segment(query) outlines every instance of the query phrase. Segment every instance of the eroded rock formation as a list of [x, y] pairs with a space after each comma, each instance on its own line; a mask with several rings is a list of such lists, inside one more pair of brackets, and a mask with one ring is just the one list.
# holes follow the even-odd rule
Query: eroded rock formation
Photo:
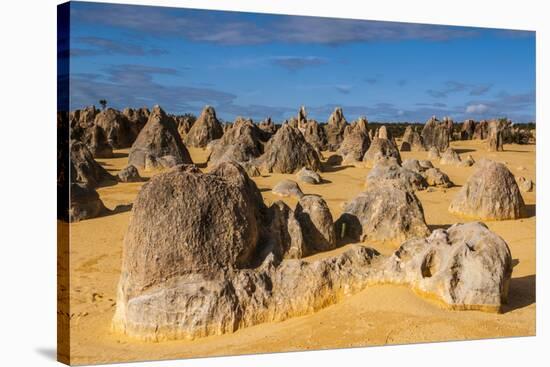
[[200, 115], [188, 132], [185, 138], [185, 142], [188, 146], [200, 148], [204, 148], [213, 140], [221, 138], [223, 134], [223, 130], [222, 126], [218, 120], [214, 108], [210, 106], [205, 106]]
[[423, 143], [425, 148], [428, 149], [435, 147], [441, 152], [446, 150], [449, 146], [450, 139], [449, 120], [439, 121], [434, 116], [426, 122], [423, 129], [421, 134]]
[[174, 122], [166, 114], [158, 105], [153, 108], [146, 124], [136, 139], [129, 152], [128, 163], [138, 168], [152, 169], [164, 167], [166, 168], [179, 164], [188, 164], [193, 163], [187, 149], [181, 140]]
[[462, 187], [449, 206], [449, 211], [466, 217], [488, 220], [503, 220], [520, 218], [525, 215], [525, 205], [519, 189], [513, 175], [504, 164], [488, 160], [482, 160], [476, 166], [477, 170]]
[[288, 124], [284, 124], [268, 142], [265, 146], [265, 152], [259, 159], [259, 164], [262, 170], [267, 172], [284, 173], [293, 173], [302, 168], [305, 167], [314, 171], [319, 171], [321, 167], [320, 158], [317, 152], [305, 139], [301, 132], [297, 129], [292, 127]]

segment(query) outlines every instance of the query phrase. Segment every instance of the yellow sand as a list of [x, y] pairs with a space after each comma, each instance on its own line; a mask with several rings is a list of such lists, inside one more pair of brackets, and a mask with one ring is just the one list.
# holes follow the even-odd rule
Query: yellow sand
[[[128, 211], [71, 224], [70, 272], [71, 326], [71, 359], [73, 364], [81, 364], [181, 358], [190, 357], [335, 348], [498, 337], [535, 335], [535, 192], [523, 194], [529, 213], [527, 218], [512, 221], [486, 222], [489, 228], [504, 238], [510, 247], [515, 266], [512, 277], [509, 303], [502, 314], [488, 313], [477, 311], [456, 311], [444, 310], [432, 302], [420, 297], [407, 288], [391, 285], [374, 286], [316, 313], [277, 323], [263, 324], [240, 330], [233, 334], [209, 337], [192, 341], [176, 341], [157, 343], [145, 343], [111, 332], [110, 324], [116, 305], [116, 291], [119, 275], [123, 240], [130, 216]], [[300, 184], [304, 192], [321, 194], [327, 202], [335, 219], [341, 214], [343, 203], [362, 191], [368, 169], [349, 166], [321, 174], [327, 183], [319, 185]], [[433, 192], [424, 191], [416, 193], [423, 204], [426, 220], [431, 229], [447, 226], [464, 220], [449, 213], [447, 209], [452, 198], [475, 169], [440, 165], [433, 160], [434, 165], [446, 172], [457, 186], [449, 189], [437, 189]], [[535, 146], [505, 145], [506, 152], [492, 153], [486, 152], [484, 143], [479, 141], [452, 142], [463, 158], [469, 153], [477, 160], [483, 157], [505, 162], [513, 173], [535, 181]], [[141, 187], [142, 183], [121, 183], [113, 186], [102, 187], [98, 191], [106, 206], [112, 209], [118, 205], [131, 203]], [[270, 189], [283, 178], [295, 179], [294, 175], [271, 174], [267, 177], [254, 178], [268, 204], [280, 198], [271, 194]], [[99, 160], [113, 175], [127, 164], [127, 150], [120, 150], [116, 158]], [[390, 254], [397, 244], [385, 243], [368, 243], [383, 253]], [[206, 153], [200, 149], [190, 149], [195, 163], [205, 163]], [[402, 158], [427, 159], [427, 152], [402, 152]], [[283, 199], [293, 207], [297, 202], [293, 199]], [[344, 249], [336, 249], [332, 254]]]

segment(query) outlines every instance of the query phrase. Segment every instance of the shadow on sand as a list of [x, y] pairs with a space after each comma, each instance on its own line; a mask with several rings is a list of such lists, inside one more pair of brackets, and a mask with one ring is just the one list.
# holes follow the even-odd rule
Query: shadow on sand
[[349, 165], [333, 166], [327, 164], [323, 164], [322, 171], [323, 172], [331, 173], [333, 172], [337, 172], [343, 170], [347, 168], [354, 167], [353, 165]]
[[525, 210], [526, 218], [536, 217], [536, 205], [534, 204], [526, 204], [525, 206]]
[[527, 276], [512, 278], [510, 281], [510, 286], [509, 290], [508, 303], [504, 305], [502, 309], [503, 313], [509, 312], [526, 307], [536, 302], [536, 275], [529, 275]]

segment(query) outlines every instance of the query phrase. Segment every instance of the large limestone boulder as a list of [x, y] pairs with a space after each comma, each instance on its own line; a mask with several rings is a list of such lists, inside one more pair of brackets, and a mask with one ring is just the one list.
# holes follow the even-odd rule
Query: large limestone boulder
[[424, 217], [424, 213], [421, 203], [413, 192], [405, 191], [392, 186], [383, 186], [375, 185], [345, 204], [342, 216], [336, 221], [336, 232], [354, 241], [364, 241], [373, 240], [393, 242], [398, 242], [415, 237], [424, 237], [429, 233]]
[[369, 188], [376, 186], [380, 186], [384, 187], [389, 186], [395, 187], [405, 191], [414, 191], [426, 189], [428, 185], [424, 177], [418, 172], [402, 167], [394, 160], [380, 160], [367, 175], [366, 182], [366, 187]]
[[506, 302], [512, 270], [512, 259], [510, 251], [504, 240], [489, 230], [483, 223], [473, 222], [464, 224], [455, 224], [446, 230], [437, 229], [428, 238], [417, 238], [406, 241], [390, 258], [387, 264], [388, 283], [406, 283], [420, 293], [436, 298], [450, 309], [467, 310], [500, 311], [502, 304]]
[[468, 180], [454, 198], [449, 207], [449, 211], [462, 216], [487, 220], [497, 220], [516, 219], [525, 215], [525, 205], [517, 184], [513, 175], [504, 164], [488, 160], [484, 160], [477, 163], [478, 169]]
[[210, 141], [221, 138], [223, 134], [223, 129], [217, 118], [214, 108], [210, 106], [206, 106], [202, 111], [200, 115], [195, 122], [186, 135], [185, 142], [188, 146], [201, 148], [205, 148]]
[[293, 173], [304, 167], [314, 171], [319, 171], [321, 167], [320, 158], [317, 152], [304, 138], [301, 132], [297, 129], [292, 127], [288, 124], [284, 124], [277, 132], [266, 144], [264, 154], [260, 157], [259, 162], [262, 170], [267, 172], [284, 173]]
[[307, 248], [307, 254], [331, 250], [335, 248], [336, 244], [336, 239], [333, 218], [327, 204], [323, 198], [317, 195], [305, 195], [300, 198], [295, 210], [295, 216], [299, 223], [303, 233], [303, 237]]
[[331, 151], [335, 151], [339, 148], [344, 136], [344, 132], [347, 125], [347, 122], [344, 116], [342, 108], [336, 107], [330, 116], [325, 127], [328, 149]]
[[504, 137], [504, 124], [497, 120], [491, 120], [488, 125], [487, 147], [488, 151], [492, 152], [503, 151]]
[[210, 146], [211, 153], [208, 159], [209, 163], [214, 164], [227, 161], [247, 162], [260, 156], [263, 151], [263, 146], [260, 141], [260, 137], [261, 131], [251, 120], [238, 117], [232, 125], [227, 130], [221, 138], [212, 142]]
[[384, 125], [379, 130], [378, 134], [372, 141], [369, 148], [365, 154], [362, 159], [364, 163], [367, 167], [373, 167], [379, 160], [389, 158], [394, 158], [401, 165], [401, 157], [396, 145], [389, 135]]
[[176, 164], [188, 164], [193, 163], [187, 149], [181, 140], [173, 120], [168, 117], [161, 107], [157, 105], [153, 109], [145, 126], [141, 131], [131, 148], [129, 154], [128, 163], [140, 169], [147, 168], [153, 168], [168, 167]]
[[73, 182], [70, 186], [70, 194], [69, 217], [70, 222], [77, 222], [81, 220], [93, 218], [98, 216], [108, 211], [101, 200], [96, 190], [83, 183], [77, 182]]
[[71, 182], [77, 182], [82, 183], [90, 188], [96, 188], [103, 182], [116, 182], [115, 178], [102, 167], [93, 157], [93, 156], [84, 143], [72, 140], [70, 143], [70, 166]]
[[154, 176], [144, 185], [134, 201], [130, 223], [124, 242], [121, 282], [119, 289], [119, 299], [122, 303], [147, 289], [153, 288], [167, 279], [190, 273], [213, 275], [221, 269], [240, 268], [251, 265], [259, 234], [258, 209], [257, 199], [260, 194], [256, 186], [246, 175], [240, 166], [230, 163], [222, 163], [213, 173], [203, 174], [194, 166], [181, 165], [167, 172]]
[[448, 120], [440, 121], [433, 116], [431, 119], [426, 122], [423, 129], [421, 134], [423, 143], [425, 148], [428, 149], [435, 147], [440, 151], [444, 151], [449, 147], [450, 137], [449, 122]]
[[109, 145], [116, 149], [127, 148], [131, 146], [137, 136], [136, 131], [132, 129], [130, 122], [124, 114], [119, 111], [112, 108], [108, 108], [103, 110], [97, 114], [94, 121], [94, 125], [102, 129]]
[[360, 162], [369, 148], [371, 142], [368, 133], [367, 122], [366, 118], [362, 117], [346, 128], [347, 132], [338, 150], [338, 154], [342, 156], [343, 159], [343, 163], [349, 163]]

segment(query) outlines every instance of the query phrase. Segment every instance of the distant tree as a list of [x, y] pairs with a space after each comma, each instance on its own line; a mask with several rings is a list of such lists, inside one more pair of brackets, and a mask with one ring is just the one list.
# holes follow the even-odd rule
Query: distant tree
[[104, 99], [100, 99], [102, 100], [99, 100], [99, 104], [101, 105], [103, 110], [105, 110], [107, 103], [108, 102]]

